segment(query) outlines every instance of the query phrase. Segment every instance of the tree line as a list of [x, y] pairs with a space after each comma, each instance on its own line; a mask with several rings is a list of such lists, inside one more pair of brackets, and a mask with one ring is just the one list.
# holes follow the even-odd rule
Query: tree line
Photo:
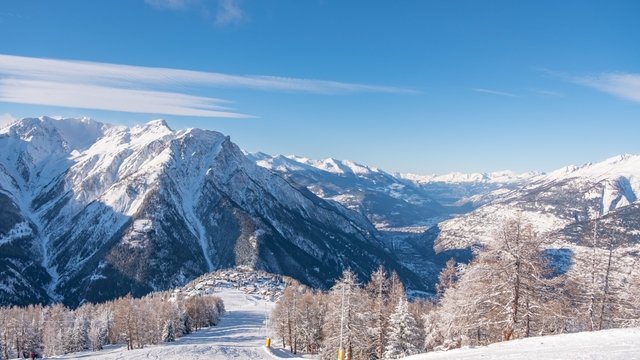
[[434, 298], [408, 302], [401, 282], [395, 274], [388, 276], [382, 267], [372, 274], [367, 284], [359, 284], [354, 273], [348, 269], [329, 291], [323, 292], [311, 289], [292, 281], [278, 301], [270, 317], [269, 325], [278, 342], [292, 352], [319, 354], [322, 359], [335, 359], [339, 348], [344, 349], [346, 359], [395, 359], [421, 352], [450, 349], [468, 345], [480, 345], [526, 337], [619, 327], [640, 326], [640, 266], [629, 262], [638, 261], [638, 257], [624, 256], [627, 249], [610, 238], [595, 233], [572, 255], [572, 266], [577, 266], [584, 271], [558, 272], [547, 252], [545, 241], [536, 234], [532, 225], [521, 219], [513, 219], [505, 222], [493, 242], [475, 249], [473, 260], [467, 264], [458, 264], [451, 259], [441, 271]]
[[335, 359], [339, 348], [344, 349], [346, 359], [372, 359], [394, 358], [420, 352], [424, 334], [422, 328], [416, 320], [426, 311], [422, 308], [427, 302], [408, 302], [402, 282], [395, 273], [388, 275], [382, 266], [371, 275], [370, 281], [366, 285], [359, 284], [356, 275], [350, 270], [344, 271], [341, 277], [327, 293], [312, 289], [291, 280], [270, 315], [269, 326], [277, 341], [293, 353], [302, 352], [317, 354], [323, 359]]
[[48, 306], [32, 305], [25, 307], [0, 307], [0, 360], [22, 357], [26, 358], [33, 355], [47, 357], [88, 350], [98, 351], [108, 344], [126, 344], [128, 350], [142, 348], [147, 345], [173, 341], [182, 336], [198, 330], [203, 327], [216, 325], [225, 311], [222, 300], [214, 296], [199, 296], [187, 297], [181, 294], [174, 294], [167, 292], [157, 292], [138, 299], [128, 296], [100, 304], [86, 303], [76, 309], [70, 309], [60, 304]]

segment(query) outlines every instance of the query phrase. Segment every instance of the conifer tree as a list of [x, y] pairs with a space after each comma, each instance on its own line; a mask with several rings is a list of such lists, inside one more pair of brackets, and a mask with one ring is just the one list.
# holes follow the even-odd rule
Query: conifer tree
[[73, 328], [71, 328], [68, 334], [66, 344], [66, 349], [65, 349], [67, 353], [78, 352], [88, 349], [88, 326], [86, 319], [81, 316], [77, 316], [74, 322]]
[[171, 342], [175, 341], [175, 332], [173, 322], [172, 320], [167, 320], [164, 325], [162, 333], [162, 341], [165, 342]]
[[387, 308], [387, 304], [389, 300], [389, 282], [386, 271], [381, 265], [376, 272], [372, 273], [371, 278], [367, 286], [367, 291], [371, 301], [371, 305], [368, 310], [372, 313], [371, 320], [371, 324], [369, 328], [372, 335], [373, 343], [373, 347], [372, 352], [376, 359], [382, 359], [384, 355], [385, 349], [387, 342], [387, 326], [389, 315]]
[[407, 299], [403, 298], [398, 303], [389, 320], [388, 338], [388, 342], [385, 349], [384, 359], [397, 359], [418, 353], [417, 340], [418, 327], [415, 320], [409, 311]]

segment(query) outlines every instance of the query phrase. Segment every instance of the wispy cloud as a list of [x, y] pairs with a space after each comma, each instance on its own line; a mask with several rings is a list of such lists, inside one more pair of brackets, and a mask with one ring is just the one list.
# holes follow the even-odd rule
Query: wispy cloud
[[596, 89], [600, 91], [605, 92], [620, 98], [640, 103], [640, 74], [628, 73], [602, 73], [601, 75], [577, 77], [570, 78], [573, 82]]
[[519, 97], [516, 95], [511, 93], [500, 91], [483, 88], [472, 88], [473, 91], [483, 93], [501, 96], [510, 97]]
[[15, 13], [9, 12], [0, 12], [0, 24], [6, 22], [10, 20], [16, 20], [18, 21], [23, 20], [27, 20], [27, 17], [23, 15]]
[[413, 89], [322, 80], [255, 75], [237, 75], [166, 68], [133, 66], [105, 63], [23, 57], [7, 55], [0, 55], [0, 74], [24, 78], [57, 81], [105, 84], [115, 86], [138, 85], [142, 84], [167, 86], [174, 85], [191, 85], [215, 87], [242, 88], [267, 91], [306, 92], [310, 93], [331, 94], [366, 92], [375, 93], [415, 93]]
[[527, 90], [531, 91], [533, 93], [546, 97], [552, 97], [561, 98], [565, 95], [561, 93], [556, 91], [540, 89], [532, 88]]
[[193, 5], [199, 2], [196, 0], [145, 0], [145, 3], [153, 7], [161, 9], [180, 10], [184, 10]]
[[220, 106], [224, 101], [215, 98], [201, 97], [177, 93], [127, 89], [72, 83], [63, 83], [47, 81], [4, 79], [0, 79], [0, 101], [14, 103], [46, 105], [77, 108], [106, 110], [136, 113], [147, 113], [173, 115], [208, 117], [241, 118], [246, 118], [251, 116], [228, 111], [227, 108]]
[[[146, 67], [103, 63], [23, 57], [8, 55], [0, 55], [0, 101], [7, 102], [109, 110], [131, 112], [191, 116], [240, 118], [249, 116], [221, 106], [226, 100], [187, 94], [184, 89], [210, 90], [214, 88], [238, 88], [265, 91], [299, 92], [325, 94], [362, 93], [413, 93], [413, 89], [332, 81], [255, 75], [236, 75], [166, 68]], [[176, 87], [182, 91], [176, 92]]]
[[218, 5], [215, 17], [216, 24], [224, 26], [225, 25], [236, 23], [240, 23], [246, 20], [247, 16], [240, 6], [239, 0], [218, 0]]
[[242, 8], [239, 0], [145, 0], [145, 3], [157, 9], [164, 9], [178, 11], [194, 10], [207, 18], [213, 19], [217, 25], [222, 26], [243, 22], [247, 20], [248, 16]]

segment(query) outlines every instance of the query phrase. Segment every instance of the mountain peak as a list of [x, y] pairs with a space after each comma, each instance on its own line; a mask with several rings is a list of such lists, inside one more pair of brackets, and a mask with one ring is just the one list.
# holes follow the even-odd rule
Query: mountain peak
[[150, 121], [145, 124], [144, 125], [145, 128], [152, 128], [163, 127], [173, 131], [169, 126], [165, 119], [156, 119], [151, 121]]
[[632, 160], [640, 158], [640, 155], [636, 155], [627, 153], [625, 154], [617, 155], [607, 159], [604, 162], [606, 163], [615, 164], [627, 161], [632, 161]]
[[5, 133], [10, 134], [25, 141], [33, 143], [37, 142], [41, 148], [45, 143], [53, 146], [60, 142], [67, 152], [78, 150], [86, 149], [98, 139], [103, 136], [105, 132], [110, 126], [85, 117], [79, 118], [70, 118], [41, 116], [37, 118], [23, 118], [0, 130], [0, 133]]
[[640, 155], [626, 154], [617, 155], [596, 163], [589, 162], [578, 166], [574, 165], [566, 166], [554, 171], [549, 174], [552, 178], [577, 177], [602, 179], [622, 176], [629, 177], [640, 178]]

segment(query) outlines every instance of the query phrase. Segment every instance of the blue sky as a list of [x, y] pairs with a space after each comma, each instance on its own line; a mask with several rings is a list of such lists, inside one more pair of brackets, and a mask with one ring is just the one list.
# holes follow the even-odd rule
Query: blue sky
[[490, 171], [505, 169], [548, 171], [565, 165], [596, 161], [621, 153], [640, 153], [640, 34], [638, 1], [476, 1], [212, 0], [165, 0], [53, 1], [4, 0], [0, 4], [0, 119], [41, 115], [90, 116], [100, 121], [130, 125], [164, 117], [173, 128], [198, 127], [222, 131], [246, 150], [321, 158], [332, 157], [352, 160], [394, 172], [432, 173]]

